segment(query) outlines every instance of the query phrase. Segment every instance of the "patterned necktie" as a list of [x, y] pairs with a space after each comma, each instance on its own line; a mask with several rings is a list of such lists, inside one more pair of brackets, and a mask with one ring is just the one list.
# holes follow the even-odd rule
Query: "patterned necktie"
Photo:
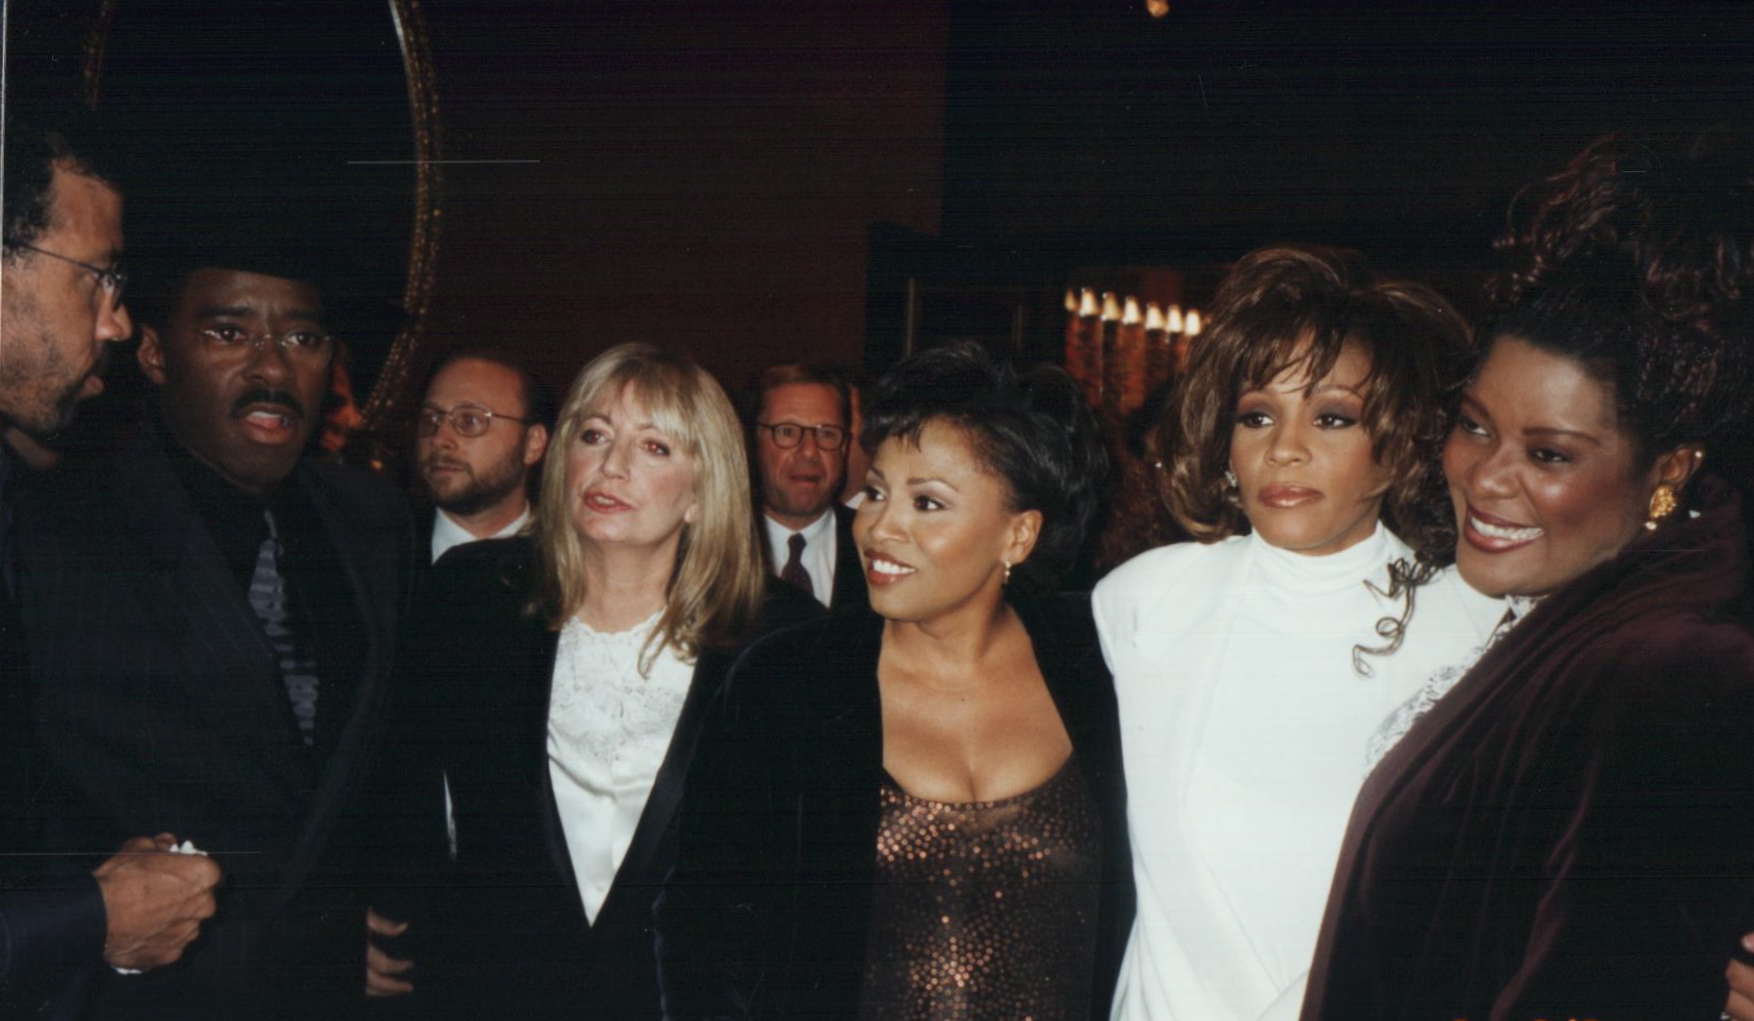
[[788, 539], [789, 558], [781, 572], [781, 578], [814, 598], [814, 590], [810, 574], [802, 564], [801, 555], [806, 545], [806, 539], [800, 534], [795, 533]]
[[304, 745], [313, 746], [319, 682], [314, 661], [300, 641], [288, 606], [285, 581], [279, 565], [280, 549], [276, 525], [272, 514], [265, 511], [269, 534], [261, 545], [249, 592], [250, 605], [263, 624], [265, 634], [272, 648]]

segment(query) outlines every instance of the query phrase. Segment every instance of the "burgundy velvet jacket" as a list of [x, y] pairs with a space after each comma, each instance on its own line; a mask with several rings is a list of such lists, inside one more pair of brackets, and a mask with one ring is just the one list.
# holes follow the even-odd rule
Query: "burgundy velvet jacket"
[[1340, 858], [1302, 1013], [1303, 1020], [1492, 1021], [1717, 1017], [1726, 995], [1723, 971], [1746, 924], [1747, 895], [1754, 872], [1754, 638], [1745, 622], [1746, 528], [1737, 498], [1707, 480], [1705, 512], [1647, 536], [1538, 604], [1383, 760], [1360, 792]]

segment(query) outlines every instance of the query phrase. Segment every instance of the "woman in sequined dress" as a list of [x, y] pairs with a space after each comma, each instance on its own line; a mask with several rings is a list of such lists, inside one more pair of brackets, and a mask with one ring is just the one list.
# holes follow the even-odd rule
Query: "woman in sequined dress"
[[583, 368], [562, 407], [547, 458], [534, 536], [467, 544], [447, 554], [429, 576], [410, 634], [382, 762], [381, 818], [390, 881], [373, 901], [377, 938], [405, 934], [368, 952], [368, 990], [406, 997], [397, 1005], [420, 1017], [658, 1018], [660, 1013], [650, 906], [674, 859], [677, 809], [694, 739], [712, 691], [744, 643], [762, 629], [817, 616], [817, 604], [789, 586], [771, 583], [758, 548], [742, 431], [726, 395], [712, 377], [688, 359], [634, 343], [610, 349]]
[[874, 458], [854, 532], [870, 588], [871, 609], [793, 628], [756, 645], [735, 667], [706, 727], [685, 801], [681, 861], [660, 905], [661, 968], [669, 1018], [1080, 1019], [1103, 1013], [1130, 907], [1124, 811], [1113, 700], [1096, 648], [1085, 598], [1041, 595], [1079, 547], [1105, 460], [1091, 418], [1065, 374], [1046, 369], [1021, 379], [971, 346], [930, 351], [895, 368], [873, 390], [863, 439]]

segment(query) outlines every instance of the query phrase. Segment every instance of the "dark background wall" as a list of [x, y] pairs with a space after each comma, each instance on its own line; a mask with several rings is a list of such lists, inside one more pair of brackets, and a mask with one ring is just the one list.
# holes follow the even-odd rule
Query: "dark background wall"
[[[1465, 290], [1487, 264], [1487, 244], [1513, 191], [1608, 129], [1679, 139], [1714, 121], [1748, 125], [1754, 57], [1754, 5], [1681, 3], [1315, 3], [1304, 0], [1173, 0], [1167, 18], [1151, 19], [1140, 0], [737, 0], [712, 4], [655, 0], [424, 0], [444, 118], [443, 236], [430, 327], [434, 344], [496, 342], [526, 353], [557, 386], [591, 355], [617, 340], [646, 339], [692, 351], [733, 385], [755, 364], [787, 356], [858, 362], [866, 351], [868, 280], [908, 269], [871, 263], [870, 230], [889, 223], [972, 262], [1009, 257], [1050, 281], [1061, 266], [1222, 261], [1264, 241], [1290, 239], [1351, 244]], [[323, 31], [361, 31], [323, 0], [120, 0], [117, 25], [146, 20], [174, 52], [157, 73], [204, 84], [179, 104], [199, 155], [203, 125], [278, 61], [340, 68], [360, 51], [395, 52], [392, 32], [325, 47]], [[97, 0], [11, 0], [12, 85], [77, 79], [77, 60], [42, 58], [76, 48]], [[304, 55], [276, 54], [271, 43], [231, 44], [190, 28], [265, 23], [275, 17], [301, 22]], [[193, 188], [183, 179], [183, 199], [224, 193], [224, 182]], [[384, 147], [352, 141], [331, 157]]]
[[457, 164], [446, 167], [446, 229], [433, 322], [437, 335], [512, 343], [542, 362], [550, 379], [565, 381], [588, 355], [620, 340], [644, 339], [689, 350], [734, 386], [757, 364], [801, 355], [854, 362], [863, 354], [867, 224], [890, 220], [930, 234], [939, 230], [948, 5], [943, 2], [586, 3], [508, 4], [434, 0], [424, 5], [443, 91], [447, 159], [536, 159], [524, 164]]

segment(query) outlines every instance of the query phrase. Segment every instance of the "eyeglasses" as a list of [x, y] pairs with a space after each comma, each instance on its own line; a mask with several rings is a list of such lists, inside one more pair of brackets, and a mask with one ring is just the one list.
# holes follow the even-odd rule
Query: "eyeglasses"
[[28, 250], [73, 265], [94, 274], [101, 289], [115, 304], [120, 304], [128, 278], [126, 273], [116, 268], [105, 268], [90, 264], [28, 243], [14, 242], [6, 247]]
[[839, 450], [848, 439], [848, 430], [837, 426], [807, 426], [791, 423], [772, 424], [757, 422], [757, 427], [769, 430], [775, 445], [782, 449], [795, 448], [801, 443], [805, 434], [811, 434], [817, 446], [824, 450]]
[[229, 357], [241, 357], [246, 352], [260, 351], [271, 339], [289, 361], [308, 366], [326, 366], [334, 353], [333, 339], [329, 334], [313, 329], [297, 329], [275, 336], [268, 334], [251, 334], [240, 327], [224, 325], [193, 330], [211, 352]]
[[419, 411], [416, 418], [417, 434], [422, 437], [430, 437], [436, 434], [441, 424], [447, 421], [458, 435], [465, 438], [473, 438], [486, 434], [495, 418], [530, 425], [535, 423], [534, 419], [522, 418], [493, 412], [469, 405], [462, 405], [446, 411], [426, 407]]

